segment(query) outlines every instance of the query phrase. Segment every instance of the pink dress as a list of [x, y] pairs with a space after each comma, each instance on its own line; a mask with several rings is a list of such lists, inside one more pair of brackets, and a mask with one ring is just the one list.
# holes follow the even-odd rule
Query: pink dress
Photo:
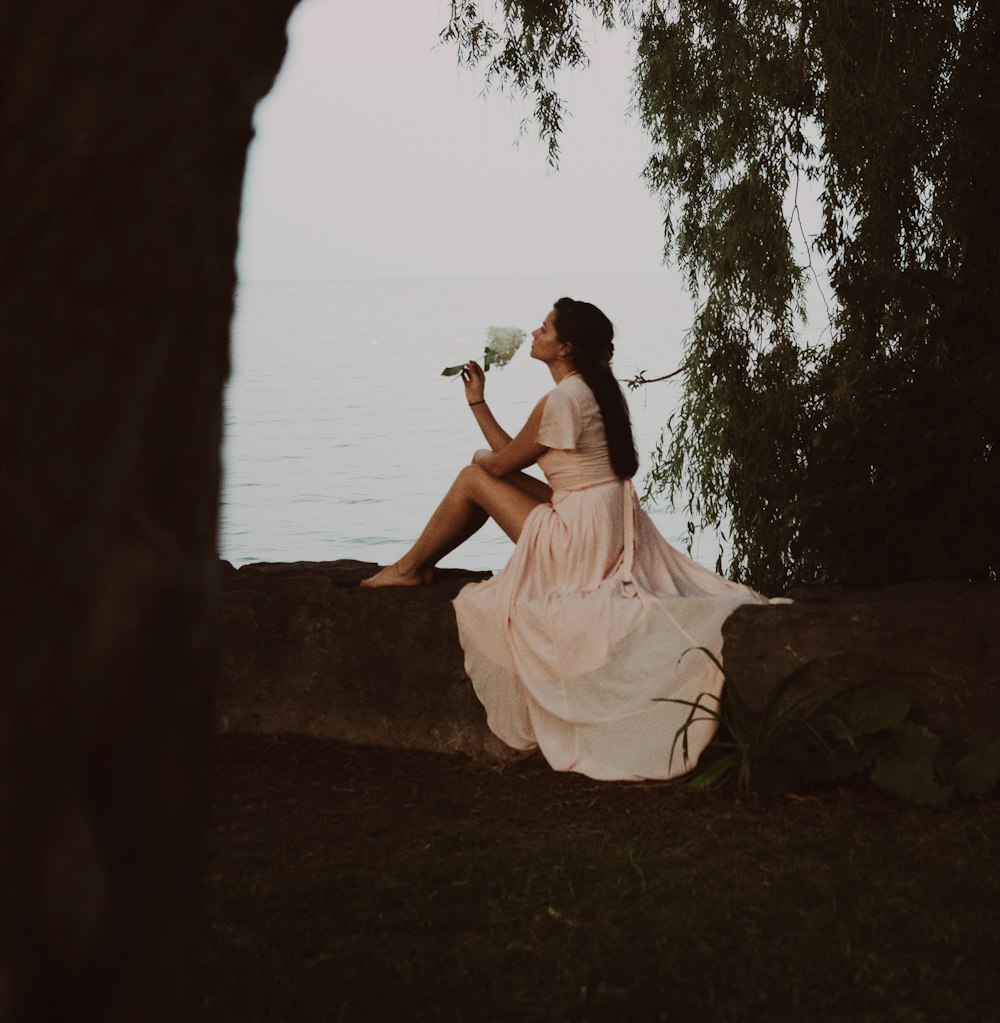
[[609, 462], [601, 412], [583, 378], [572, 374], [549, 393], [537, 440], [550, 449], [538, 460], [554, 496], [529, 514], [508, 565], [492, 579], [464, 587], [454, 602], [466, 670], [486, 711], [489, 728], [506, 744], [521, 751], [539, 747], [552, 768], [609, 780], [674, 777], [690, 770], [716, 730], [713, 721], [696, 722], [687, 732], [688, 759], [676, 737], [691, 708], [669, 700], [697, 700], [714, 709], [723, 686], [723, 676], [698, 646], [721, 656], [721, 625], [737, 605], [767, 599], [704, 568], [668, 544], [639, 505], [632, 482], [617, 479]]

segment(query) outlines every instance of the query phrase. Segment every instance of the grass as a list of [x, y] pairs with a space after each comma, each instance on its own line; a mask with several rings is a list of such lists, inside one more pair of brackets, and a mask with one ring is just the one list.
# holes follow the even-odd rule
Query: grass
[[813, 798], [752, 800], [725, 792], [693, 793], [676, 783], [610, 784], [552, 772], [536, 758], [501, 772], [435, 754], [358, 748], [296, 737], [231, 736], [218, 741], [201, 976], [204, 1020], [677, 1021], [968, 1021], [995, 1019], [1000, 863], [1000, 802], [991, 800], [934, 812], [897, 803], [867, 787], [830, 789]]

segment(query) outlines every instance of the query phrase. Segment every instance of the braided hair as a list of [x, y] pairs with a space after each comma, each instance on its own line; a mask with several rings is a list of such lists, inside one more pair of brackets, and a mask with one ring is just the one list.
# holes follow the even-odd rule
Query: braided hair
[[638, 458], [632, 431], [629, 410], [623, 393], [611, 370], [611, 360], [614, 352], [612, 324], [602, 311], [592, 304], [565, 297], [556, 301], [554, 325], [558, 339], [571, 344], [573, 365], [594, 394], [602, 415], [611, 464], [617, 476], [622, 479], [630, 479], [638, 470]]

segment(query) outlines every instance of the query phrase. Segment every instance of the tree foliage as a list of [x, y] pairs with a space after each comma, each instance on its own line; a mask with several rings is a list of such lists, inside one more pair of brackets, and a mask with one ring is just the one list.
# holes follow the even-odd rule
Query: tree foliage
[[[444, 38], [457, 42], [461, 60], [484, 68], [487, 81], [534, 98], [536, 118], [554, 161], [564, 109], [554, 84], [559, 68], [586, 64], [580, 14], [632, 27], [636, 40], [635, 105], [653, 144], [645, 175], [663, 203], [667, 257], [679, 264], [699, 306], [686, 342], [683, 399], [657, 451], [647, 490], [686, 505], [700, 526], [729, 522], [733, 574], [773, 591], [795, 582], [878, 583], [920, 577], [995, 578], [1000, 561], [1000, 287], [1000, 206], [995, 189], [1000, 169], [1000, 10], [989, 0], [587, 0], [504, 0], [495, 15], [470, 2], [454, 0]], [[806, 290], [815, 275], [831, 290], [828, 338], [818, 345], [803, 332]], [[806, 237], [798, 198], [806, 189], [819, 196], [818, 229]]]

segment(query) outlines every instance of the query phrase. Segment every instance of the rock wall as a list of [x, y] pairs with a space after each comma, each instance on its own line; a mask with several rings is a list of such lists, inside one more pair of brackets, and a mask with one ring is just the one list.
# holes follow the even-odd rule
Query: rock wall
[[775, 686], [788, 674], [806, 664], [794, 687], [796, 695], [823, 689], [842, 689], [862, 683], [887, 691], [901, 692], [910, 697], [915, 717], [962, 751], [1000, 739], [1000, 586], [982, 583], [926, 582], [891, 586], [879, 590], [853, 591], [834, 589], [793, 591], [794, 604], [771, 607], [749, 606], [740, 609], [724, 626], [724, 659], [729, 676], [752, 707], [760, 709]]
[[0, 232], [0, 482], [0, 537], [4, 540], [0, 640], [0, 1019], [190, 1020], [191, 963], [197, 937], [205, 773], [217, 652], [216, 543], [223, 385], [226, 380], [239, 205], [253, 110], [279, 71], [292, 0], [36, 0], [0, 4]]
[[358, 581], [377, 570], [375, 565], [348, 560], [328, 563], [254, 564], [236, 571], [223, 562], [223, 657], [216, 711], [216, 727], [223, 731], [285, 732], [328, 737], [356, 743], [463, 753], [493, 759], [507, 750], [486, 728], [484, 715], [465, 673], [451, 601], [464, 584], [485, 574], [446, 570], [437, 584], [427, 588], [362, 590]]
[[[451, 600], [473, 573], [456, 572], [432, 587], [403, 590], [362, 590], [356, 584], [376, 566], [347, 562], [249, 565], [237, 571], [223, 565], [223, 667], [215, 723], [221, 731], [288, 732], [325, 736], [353, 742], [426, 749], [494, 758], [510, 754], [488, 733], [481, 708], [464, 673]], [[917, 716], [960, 749], [1000, 738], [1000, 588], [987, 585], [915, 584], [869, 592], [799, 591], [793, 605], [743, 606], [725, 623], [723, 659], [734, 683], [751, 704], [759, 709], [782, 677], [808, 663], [797, 694], [820, 687], [845, 688], [861, 681], [908, 694]]]

